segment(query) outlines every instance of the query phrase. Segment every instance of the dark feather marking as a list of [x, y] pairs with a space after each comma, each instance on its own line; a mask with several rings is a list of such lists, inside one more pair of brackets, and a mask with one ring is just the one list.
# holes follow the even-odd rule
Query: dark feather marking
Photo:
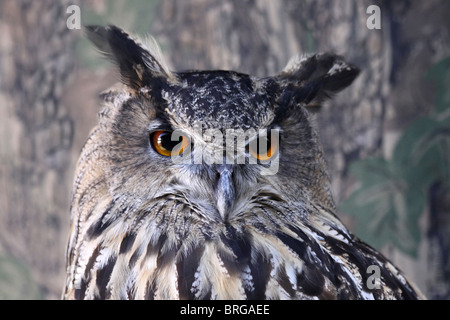
[[235, 257], [228, 252], [219, 248], [218, 248], [217, 252], [225, 268], [230, 276], [234, 276], [239, 274], [241, 271], [240, 265], [237, 261]]
[[136, 236], [136, 234], [127, 234], [123, 239], [120, 246], [119, 254], [124, 254], [128, 253], [131, 249], [134, 243]]
[[244, 234], [238, 234], [237, 230], [231, 225], [227, 223], [225, 232], [220, 236], [223, 243], [229, 248], [230, 248], [234, 256], [231, 256], [226, 252], [219, 250], [218, 253], [230, 275], [234, 275], [242, 271], [245, 265], [248, 265], [250, 261], [251, 251], [251, 247], [248, 235]]
[[102, 269], [98, 270], [97, 275], [96, 284], [99, 291], [99, 296], [98, 298], [102, 300], [107, 299], [108, 299], [111, 293], [107, 290], [107, 286], [110, 280], [111, 274], [113, 270], [116, 263], [117, 258], [115, 257], [109, 259], [107, 263]]
[[324, 289], [318, 296], [319, 300], [336, 300], [337, 298], [336, 292], [327, 290], [324, 290], [327, 288], [322, 288]]
[[129, 287], [128, 287], [126, 291], [126, 295], [127, 295], [125, 299], [131, 300], [135, 300], [135, 288], [136, 290], [135, 286], [131, 286]]
[[311, 265], [315, 263], [309, 259], [311, 258], [307, 255], [307, 244], [311, 246], [311, 242], [307, 238], [306, 241], [308, 242], [301, 241], [297, 239], [291, 237], [281, 232], [277, 232], [276, 235], [285, 245], [296, 253], [307, 265]]
[[86, 286], [86, 282], [82, 282], [81, 285], [82, 286], [78, 289], [75, 289], [74, 293], [75, 299], [76, 300], [83, 300], [85, 296]]
[[254, 286], [254, 290], [247, 295], [248, 299], [255, 300], [261, 300], [265, 299], [265, 293], [268, 281], [269, 281], [270, 275], [272, 268], [271, 262], [267, 260], [259, 253], [253, 252], [254, 256], [252, 258], [252, 262], [250, 265], [250, 272], [252, 276]]
[[202, 300], [211, 300], [212, 295], [211, 288], [204, 294], [204, 295], [199, 298]]
[[86, 287], [87, 283], [82, 281], [81, 286], [79, 289], [75, 289], [74, 293], [75, 299], [76, 300], [83, 300], [85, 296]]
[[147, 282], [146, 286], [145, 295], [144, 299], [147, 300], [154, 300], [155, 298], [155, 287], [154, 282]]
[[168, 242], [166, 242], [165, 245], [161, 245], [157, 258], [157, 267], [158, 269], [162, 269], [174, 262], [179, 249], [179, 246], [174, 245], [168, 248], [167, 249]]
[[140, 250], [138, 248], [131, 256], [129, 262], [129, 267], [130, 269], [133, 268], [136, 263], [136, 261], [140, 258], [142, 253], [138, 251]]
[[96, 238], [102, 234], [112, 223], [115, 220], [111, 219], [106, 220], [108, 221], [103, 221], [105, 217], [109, 214], [114, 205], [112, 202], [110, 205], [105, 211], [99, 219], [89, 227], [86, 233], [87, 240], [92, 240]]
[[147, 246], [146, 257], [150, 257], [150, 256], [158, 253], [160, 249], [166, 241], [167, 239], [167, 235], [165, 234], [161, 234], [156, 244], [154, 244], [151, 242], [149, 242]]
[[289, 278], [284, 267], [282, 269], [281, 267], [276, 276], [279, 284], [291, 297], [295, 297], [296, 293], [295, 289], [294, 289], [293, 285], [289, 279]]
[[75, 299], [78, 300], [83, 300], [85, 296], [87, 285], [90, 281], [90, 272], [93, 268], [95, 262], [100, 252], [100, 248], [98, 246], [94, 251], [89, 259], [88, 263], [86, 265], [84, 276], [81, 282], [80, 288], [75, 290]]
[[180, 299], [185, 300], [191, 300], [195, 299], [195, 295], [191, 289], [193, 283], [195, 279], [195, 273], [200, 263], [200, 260], [203, 254], [204, 250], [204, 246], [200, 246], [195, 248], [188, 254], [179, 261], [178, 261], [176, 265], [178, 274], [178, 283], [179, 295]]
[[324, 277], [320, 271], [315, 268], [311, 268], [304, 266], [302, 272], [297, 275], [297, 283], [302, 292], [308, 295], [313, 296], [317, 296], [322, 293], [325, 281]]

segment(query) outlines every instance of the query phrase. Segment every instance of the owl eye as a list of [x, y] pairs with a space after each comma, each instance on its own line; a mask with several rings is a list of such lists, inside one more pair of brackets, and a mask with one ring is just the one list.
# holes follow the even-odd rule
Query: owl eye
[[277, 139], [272, 139], [268, 136], [260, 136], [257, 140], [250, 142], [248, 147], [250, 152], [257, 160], [264, 161], [268, 161], [277, 153], [278, 149], [278, 143]]
[[189, 138], [183, 135], [179, 136], [179, 138], [175, 140], [172, 139], [173, 132], [169, 131], [157, 131], [150, 134], [150, 141], [155, 151], [161, 155], [168, 157], [172, 156], [176, 156], [182, 154], [189, 145]]

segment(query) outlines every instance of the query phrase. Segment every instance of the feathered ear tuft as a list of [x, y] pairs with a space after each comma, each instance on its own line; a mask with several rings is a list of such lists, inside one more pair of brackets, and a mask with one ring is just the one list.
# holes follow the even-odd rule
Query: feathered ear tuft
[[283, 92], [281, 98], [283, 104], [303, 104], [307, 107], [314, 107], [319, 106], [324, 101], [328, 99], [334, 94], [346, 88], [353, 82], [360, 72], [356, 66], [346, 63], [340, 56], [332, 54], [326, 53], [324, 54], [318, 54], [311, 56], [298, 56], [291, 59], [285, 68], [277, 78], [281, 85]]
[[121, 79], [124, 84], [135, 90], [139, 90], [145, 87], [151, 87], [155, 80], [167, 79], [173, 77], [166, 64], [159, 48], [155, 40], [151, 38], [150, 46], [147, 46], [131, 36], [116, 26], [110, 25], [105, 27], [99, 26], [88, 26], [84, 28], [88, 39], [97, 47], [100, 52], [119, 66]]

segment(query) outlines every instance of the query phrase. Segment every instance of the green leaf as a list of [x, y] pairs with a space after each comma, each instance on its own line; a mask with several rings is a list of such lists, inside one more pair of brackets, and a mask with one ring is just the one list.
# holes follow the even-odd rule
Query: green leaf
[[403, 170], [411, 167], [420, 160], [421, 147], [423, 146], [423, 141], [428, 139], [436, 129], [438, 122], [430, 117], [426, 116], [416, 120], [406, 129], [397, 143], [393, 152], [392, 161], [394, 166], [394, 170], [402, 173]]
[[384, 159], [378, 158], [373, 158], [360, 161], [353, 163], [350, 168], [351, 172], [358, 178], [359, 182], [358, 189], [345, 201], [340, 205], [340, 210], [356, 218], [355, 234], [364, 241], [377, 248], [381, 248], [387, 243], [395, 242], [394, 236], [399, 233], [398, 214], [399, 208], [404, 206], [404, 202], [403, 196], [405, 187], [401, 180], [396, 176], [392, 170], [392, 165]]
[[416, 256], [418, 246], [421, 240], [421, 231], [419, 225], [420, 218], [426, 208], [428, 191], [432, 183], [440, 181], [450, 185], [450, 57], [433, 66], [427, 76], [437, 84], [437, 95], [435, 113], [417, 119], [406, 128], [396, 145], [391, 160], [377, 158], [361, 160], [351, 164], [350, 171], [358, 181], [358, 188], [340, 205], [339, 210], [355, 217], [356, 223], [354, 231], [356, 235], [376, 248], [381, 248], [388, 243], [394, 245], [404, 252], [412, 256]]
[[[417, 255], [417, 248], [420, 241], [420, 230], [418, 222], [426, 203], [426, 195], [422, 187], [412, 180], [418, 175], [410, 174], [408, 168], [396, 173], [394, 164], [378, 157], [354, 162], [349, 169], [359, 179], [358, 189], [346, 200], [340, 205], [340, 210], [356, 218], [355, 234], [364, 241], [379, 249], [390, 242], [408, 254], [413, 256]], [[400, 175], [405, 172], [406, 176]]]
[[392, 176], [391, 167], [389, 163], [385, 159], [381, 158], [370, 158], [364, 160], [353, 162], [350, 166], [350, 172], [356, 177], [360, 180], [363, 185], [370, 185], [368, 186], [376, 185], [380, 183], [385, 183], [387, 178], [389, 178]]

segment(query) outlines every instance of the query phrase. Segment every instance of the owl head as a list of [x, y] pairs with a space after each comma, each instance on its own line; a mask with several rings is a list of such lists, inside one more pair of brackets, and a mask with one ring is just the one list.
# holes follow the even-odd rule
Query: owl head
[[114, 26], [101, 27], [91, 26], [86, 28], [88, 37], [100, 51], [118, 66], [122, 85], [104, 93], [105, 107], [101, 114], [100, 125], [107, 128], [110, 150], [107, 168], [111, 193], [118, 197], [122, 195], [134, 201], [170, 197], [180, 198], [214, 220], [226, 221], [244, 212], [261, 198], [271, 198], [290, 203], [314, 201], [333, 208], [328, 178], [319, 141], [310, 123], [308, 109], [318, 108], [320, 104], [352, 83], [360, 71], [356, 67], [345, 62], [341, 57], [331, 54], [321, 54], [294, 57], [278, 75], [261, 78], [233, 71], [196, 71], [172, 72], [168, 67], [155, 41], [151, 39], [145, 44]]

